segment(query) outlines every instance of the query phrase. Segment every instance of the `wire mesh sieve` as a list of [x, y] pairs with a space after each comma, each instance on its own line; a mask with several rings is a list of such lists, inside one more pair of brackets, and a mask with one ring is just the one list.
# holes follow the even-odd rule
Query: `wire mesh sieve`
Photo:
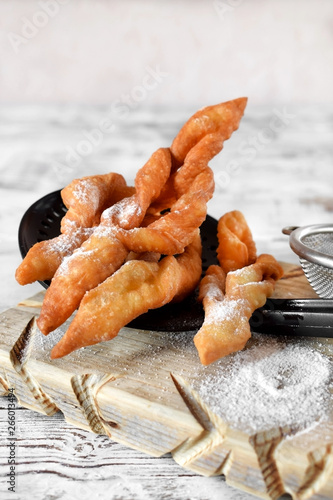
[[333, 225], [321, 224], [301, 227], [288, 227], [283, 229], [283, 233], [289, 235], [289, 240], [290, 246], [295, 253], [299, 256], [301, 265], [306, 276], [309, 282], [317, 294], [322, 298], [333, 298]]

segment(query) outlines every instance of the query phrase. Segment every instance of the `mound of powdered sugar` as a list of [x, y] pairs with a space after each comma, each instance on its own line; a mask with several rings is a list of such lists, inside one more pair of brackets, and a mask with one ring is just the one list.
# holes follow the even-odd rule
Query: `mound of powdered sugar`
[[216, 365], [213, 370], [208, 371], [203, 370], [195, 381], [195, 388], [209, 408], [231, 426], [247, 432], [258, 432], [285, 425], [294, 425], [298, 428], [304, 429], [318, 421], [325, 419], [331, 402], [332, 362], [326, 355], [322, 354], [305, 341], [301, 343], [291, 344], [276, 341], [272, 341], [259, 344], [221, 360]]

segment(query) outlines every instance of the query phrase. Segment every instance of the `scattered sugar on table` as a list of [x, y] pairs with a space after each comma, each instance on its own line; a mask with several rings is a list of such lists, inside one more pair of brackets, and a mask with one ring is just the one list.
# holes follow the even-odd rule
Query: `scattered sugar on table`
[[251, 347], [222, 359], [207, 369], [201, 367], [196, 375], [193, 386], [203, 401], [215, 413], [231, 426], [242, 431], [253, 433], [285, 425], [291, 425], [303, 430], [327, 418], [332, 402], [332, 361], [328, 355], [318, 352], [307, 339], [291, 342], [269, 338], [255, 343]]

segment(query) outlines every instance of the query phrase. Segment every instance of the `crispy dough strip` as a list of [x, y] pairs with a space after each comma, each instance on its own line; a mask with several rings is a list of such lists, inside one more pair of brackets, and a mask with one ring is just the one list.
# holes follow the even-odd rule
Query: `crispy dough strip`
[[45, 294], [39, 318], [38, 317], [37, 324], [42, 333], [46, 335], [66, 321], [79, 305], [82, 298], [87, 291], [93, 288], [117, 270], [122, 264], [126, 258], [128, 252], [119, 240], [107, 234], [105, 236], [97, 235], [95, 231], [73, 254], [65, 259], [59, 267], [53, 278], [50, 285]]
[[92, 228], [78, 228], [69, 233], [64, 233], [55, 238], [39, 242], [34, 245], [30, 249], [16, 271], [15, 278], [19, 284], [24, 285], [40, 280], [41, 281], [52, 279], [56, 271], [65, 257], [72, 254], [75, 249], [81, 246], [84, 241], [88, 239], [92, 232]]
[[[169, 180], [156, 202], [152, 204], [151, 211], [153, 213], [172, 207], [170, 212], [157, 221], [144, 228], [118, 232], [119, 239], [131, 250], [137, 252], [149, 251], [158, 252], [168, 255], [181, 252], [192, 238], [193, 231], [204, 221], [207, 211], [206, 203], [211, 198], [214, 189], [212, 172], [207, 163], [222, 149], [224, 141], [229, 138], [233, 131], [237, 129], [245, 108], [247, 100], [244, 98], [205, 108], [191, 117], [177, 136], [170, 150], [180, 161], [184, 158], [184, 164]], [[182, 141], [186, 144], [186, 148], [181, 147]]]
[[171, 164], [170, 150], [161, 148], [155, 152], [147, 163], [138, 171], [136, 181], [136, 194], [129, 198], [122, 200], [103, 213], [102, 221], [87, 241], [60, 265], [45, 295], [40, 315], [37, 323], [42, 333], [47, 334], [67, 320], [78, 306], [85, 293], [95, 287], [116, 271], [125, 261], [128, 251], [122, 243], [115, 236], [115, 224], [130, 227], [134, 227], [142, 222], [145, 212], [153, 197], [157, 195], [169, 176]]
[[51, 280], [64, 258], [72, 254], [92, 233], [92, 227], [99, 223], [102, 211], [108, 206], [133, 193], [134, 188], [129, 187], [121, 175], [114, 173], [92, 176], [74, 180], [60, 192], [64, 203], [68, 210], [61, 222], [61, 233], [58, 237], [36, 243], [29, 251], [16, 271], [16, 280], [23, 285], [39, 280]]
[[101, 215], [106, 208], [124, 198], [124, 193], [128, 196], [133, 195], [133, 188], [126, 186], [126, 182], [122, 175], [115, 173], [107, 173], [109, 174], [91, 176], [75, 179], [61, 191], [62, 199], [68, 210], [61, 222], [61, 233], [72, 231], [73, 227], [77, 226], [86, 228], [95, 226], [99, 224]]
[[104, 211], [101, 218], [101, 225], [104, 227], [119, 227], [128, 230], [141, 224], [151, 203], [158, 197], [170, 174], [171, 166], [171, 156], [169, 148], [159, 148], [151, 157], [148, 161], [137, 173], [135, 180], [135, 186], [136, 192], [129, 198], [124, 199]]
[[212, 196], [214, 189], [214, 183], [213, 172], [208, 166], [205, 171], [200, 173], [195, 179], [188, 191], [175, 202], [171, 209], [171, 211], [146, 227], [141, 227], [126, 231], [117, 228], [117, 236], [129, 250], [136, 252], [158, 252], [167, 255], [171, 255], [183, 252], [185, 247], [191, 242], [197, 229], [206, 218], [207, 210], [207, 202]]
[[178, 196], [186, 192], [188, 185], [192, 183], [195, 177], [206, 168], [210, 160], [222, 150], [225, 141], [229, 139], [233, 132], [238, 129], [242, 117], [246, 106], [247, 98], [242, 98], [205, 108], [194, 115], [178, 134], [171, 147], [171, 152], [178, 163], [186, 152], [183, 166], [174, 174], [174, 184], [175, 190]]
[[276, 260], [270, 255], [264, 254], [258, 257], [257, 261], [253, 264], [233, 272], [229, 272], [225, 281], [225, 297], [224, 293], [224, 285], [225, 273], [217, 266], [212, 266], [207, 270], [207, 274], [200, 286], [200, 295], [203, 301], [205, 312], [205, 319], [203, 325], [193, 339], [202, 364], [207, 365], [233, 352], [243, 349], [251, 334], [249, 320], [254, 311], [265, 304], [266, 300], [274, 291], [275, 282], [283, 275], [283, 270]]
[[222, 150], [224, 142], [229, 139], [233, 132], [238, 129], [240, 121], [243, 115], [247, 102], [247, 98], [241, 98], [227, 102], [212, 106], [206, 107], [194, 114], [185, 124], [179, 132], [170, 147], [173, 160], [173, 172], [155, 204], [153, 204], [152, 210], [161, 211], [170, 207], [175, 201], [187, 191], [197, 175], [205, 170], [210, 160]]
[[235, 210], [227, 213], [219, 219], [217, 232], [218, 236], [219, 246], [218, 244], [217, 254], [220, 265], [225, 272], [233, 271], [252, 264], [256, 261], [256, 246], [253, 240], [251, 232], [243, 215], [240, 211]]
[[78, 311], [68, 330], [51, 352], [52, 359], [64, 356], [81, 347], [94, 344], [114, 338], [122, 327], [138, 316], [152, 309], [162, 306], [174, 299], [180, 300], [194, 289], [200, 279], [201, 271], [201, 242], [197, 231], [195, 239], [179, 257], [169, 256], [164, 258], [159, 262], [155, 262], [140, 260], [130, 260], [101, 284], [86, 294], [82, 300]]
[[198, 111], [186, 122], [177, 135], [172, 144], [171, 149], [172, 154], [175, 161], [178, 166], [182, 165], [189, 152], [205, 135], [218, 132], [225, 137], [225, 140], [229, 138], [238, 125], [243, 114], [247, 103], [247, 98], [237, 98], [237, 99], [211, 106], [205, 107]]

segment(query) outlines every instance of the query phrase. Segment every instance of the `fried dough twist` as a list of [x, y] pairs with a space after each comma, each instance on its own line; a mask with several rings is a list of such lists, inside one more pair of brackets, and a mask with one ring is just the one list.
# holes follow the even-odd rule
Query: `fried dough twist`
[[154, 262], [142, 260], [131, 260], [125, 263], [120, 269], [98, 286], [86, 294], [82, 300], [77, 313], [69, 328], [58, 344], [52, 349], [51, 358], [59, 358], [81, 347], [94, 344], [114, 338], [122, 327], [138, 316], [152, 309], [159, 307], [173, 300], [180, 300], [195, 288], [200, 278], [201, 272], [201, 240], [198, 230], [193, 241], [180, 256], [166, 256], [158, 262]]
[[116, 231], [118, 239], [123, 242], [128, 249], [135, 252], [158, 252], [167, 255], [171, 255], [183, 252], [185, 247], [192, 241], [197, 229], [206, 218], [207, 210], [207, 203], [213, 194], [214, 188], [214, 179], [212, 170], [207, 166], [205, 172], [201, 172], [195, 179], [187, 192], [178, 199], [172, 206], [170, 211], [147, 226], [126, 231], [119, 228]]
[[214, 189], [214, 178], [212, 170], [208, 166], [209, 161], [221, 151], [224, 143], [238, 127], [247, 102], [246, 97], [204, 108], [193, 115], [182, 128], [174, 140], [170, 149], [172, 156], [174, 173], [170, 176], [160, 195], [150, 208], [150, 213], [156, 213], [170, 208], [170, 213], [145, 228], [136, 228], [130, 231], [119, 231], [118, 236], [129, 249], [136, 252], [149, 251], [159, 252], [167, 255], [182, 252], [191, 240], [195, 231], [205, 219], [207, 214], [207, 203], [213, 195]]
[[64, 203], [68, 210], [61, 222], [61, 232], [71, 231], [75, 226], [84, 227], [92, 227], [97, 226], [100, 222], [101, 215], [104, 210], [124, 198], [134, 194], [135, 188], [127, 186], [126, 182], [122, 175], [113, 172], [107, 174], [84, 177], [73, 181], [61, 191], [61, 196]]
[[80, 247], [89, 237], [92, 233], [92, 228], [100, 222], [101, 214], [106, 207], [133, 193], [133, 188], [126, 185], [126, 180], [119, 174], [113, 173], [102, 175], [96, 175], [73, 180], [70, 184], [61, 191], [63, 201], [68, 210], [61, 222], [61, 234], [57, 237], [36, 243], [29, 251], [16, 271], [16, 280], [23, 285], [39, 280], [51, 280], [64, 258], [72, 254], [75, 249]]
[[179, 197], [186, 193], [197, 175], [206, 170], [210, 160], [222, 150], [224, 142], [229, 139], [233, 132], [237, 130], [245, 109], [247, 102], [247, 98], [241, 98], [212, 106], [205, 107], [194, 114], [185, 124], [174, 139], [170, 149], [173, 161], [172, 173], [160, 195], [156, 202], [152, 204], [152, 210], [161, 211], [171, 207]]
[[235, 210], [227, 213], [220, 218], [218, 222], [218, 228], [217, 232], [219, 244], [218, 246], [217, 253], [219, 264], [226, 273], [236, 270], [253, 263], [256, 261], [256, 246], [254, 240], [253, 242], [252, 234], [244, 217], [240, 211]]
[[135, 181], [136, 192], [132, 197], [124, 199], [112, 206], [103, 213], [100, 224], [86, 241], [69, 257], [65, 259], [58, 269], [45, 295], [42, 308], [37, 323], [42, 333], [47, 334], [65, 322], [79, 305], [81, 300], [86, 292], [94, 288], [117, 270], [122, 265], [129, 251], [116, 236], [115, 232], [116, 226], [134, 227], [140, 224], [144, 218], [147, 209], [154, 197], [158, 195], [169, 175], [171, 166], [171, 158], [169, 150], [161, 148], [155, 152], [145, 165], [138, 171]]
[[254, 311], [265, 304], [266, 300], [274, 291], [275, 282], [283, 275], [283, 270], [276, 260], [271, 255], [261, 254], [255, 263], [227, 274], [218, 266], [210, 266], [200, 285], [200, 297], [203, 301], [205, 313], [204, 323], [193, 339], [202, 364], [207, 365], [233, 352], [243, 349], [251, 334], [249, 320]]

